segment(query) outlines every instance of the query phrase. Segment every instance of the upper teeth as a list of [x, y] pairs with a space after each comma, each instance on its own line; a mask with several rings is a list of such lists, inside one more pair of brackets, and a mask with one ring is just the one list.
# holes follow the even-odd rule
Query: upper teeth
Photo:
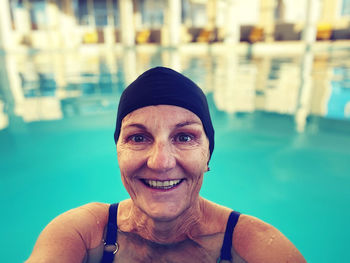
[[169, 180], [165, 181], [151, 180], [145, 180], [145, 182], [149, 185], [153, 187], [171, 187], [179, 183], [182, 180]]

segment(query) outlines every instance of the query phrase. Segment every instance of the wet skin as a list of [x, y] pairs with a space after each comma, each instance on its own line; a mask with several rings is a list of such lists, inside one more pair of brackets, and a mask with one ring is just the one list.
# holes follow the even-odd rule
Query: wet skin
[[[200, 197], [199, 193], [209, 158], [209, 144], [200, 119], [190, 111], [174, 106], [157, 105], [139, 109], [129, 114], [123, 119], [120, 136], [117, 145], [118, 159], [123, 183], [131, 198], [120, 202], [118, 211], [117, 222], [119, 230], [118, 238], [119, 250], [115, 256], [115, 262], [216, 262], [219, 256], [227, 219], [231, 210]], [[107, 222], [109, 205], [100, 203], [91, 203], [66, 212], [54, 219], [41, 233], [31, 256], [27, 262], [100, 262], [103, 250], [103, 240]], [[259, 263], [263, 262], [276, 263], [288, 262], [305, 263], [305, 259], [290, 241], [274, 227], [252, 216], [241, 215], [234, 231], [231, 253], [235, 262]]]

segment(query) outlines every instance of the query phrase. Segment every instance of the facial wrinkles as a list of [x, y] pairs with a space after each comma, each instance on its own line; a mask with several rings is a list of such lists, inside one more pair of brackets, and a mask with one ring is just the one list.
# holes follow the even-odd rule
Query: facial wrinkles
[[[201, 187], [203, 176], [198, 176], [191, 186], [188, 190], [190, 202], [188, 204], [177, 218], [173, 218], [171, 222], [175, 223], [173, 224], [168, 224], [171, 221], [166, 221], [168, 226], [171, 225], [170, 229], [168, 228], [164, 229], [163, 236], [168, 236], [168, 240], [163, 240], [157, 239], [162, 236], [162, 232], [154, 232], [154, 229], [148, 227], [153, 226], [152, 221], [146, 216], [147, 212], [141, 208], [136, 206], [136, 210], [132, 210], [130, 217], [130, 222], [132, 222], [133, 227], [133, 231], [141, 233], [145, 233], [145, 237], [151, 237], [151, 240], [158, 240], [160, 243], [170, 241], [170, 237], [175, 240], [179, 241], [177, 238], [181, 236], [185, 236], [191, 239], [192, 235], [193, 227], [196, 227], [196, 222], [198, 222], [200, 214], [199, 210], [199, 203], [198, 194]], [[138, 211], [142, 211], [141, 215]]]
[[[123, 182], [131, 197], [140, 198], [145, 198], [137, 192], [134, 179], [141, 178], [159, 178], [164, 177], [173, 179], [176, 178], [185, 178], [184, 184], [188, 185], [188, 200], [195, 200], [198, 196], [206, 166], [209, 156], [209, 143], [204, 131], [198, 118], [190, 112], [180, 111], [163, 107], [152, 106], [145, 111], [135, 111], [126, 116], [122, 123], [121, 133], [117, 144], [118, 158], [120, 165]], [[134, 123], [142, 124], [145, 129], [140, 129], [133, 127], [136, 133], [147, 133], [153, 140], [138, 152], [128, 147], [124, 137], [134, 133], [125, 132], [127, 126]], [[195, 143], [190, 147], [183, 149], [171, 140], [173, 135], [178, 131], [186, 133], [194, 129], [197, 133]], [[151, 170], [146, 161], [152, 162], [157, 161], [158, 165]], [[196, 123], [200, 124], [199, 128]], [[191, 202], [186, 205], [191, 205]]]
[[[159, 128], [160, 132], [151, 132], [153, 139], [152, 146], [146, 146], [148, 151], [142, 151], [139, 155], [131, 151], [126, 150], [126, 144], [122, 143], [118, 143], [118, 156], [122, 159], [133, 159], [137, 162], [134, 158], [140, 159], [144, 158], [148, 160], [147, 161], [148, 168], [158, 172], [169, 172], [177, 164], [182, 166], [184, 159], [187, 160], [193, 157], [190, 155], [200, 155], [202, 160], [207, 161], [209, 158], [208, 144], [208, 140], [204, 134], [203, 138], [200, 140], [203, 142], [196, 142], [196, 145], [189, 148], [194, 148], [199, 147], [200, 152], [196, 151], [192, 151], [188, 152], [178, 148], [172, 144], [170, 136], [171, 130], [164, 128]], [[200, 169], [203, 174], [206, 170], [206, 166], [204, 164], [203, 169]], [[204, 148], [202, 146], [197, 144], [204, 144]], [[158, 123], [156, 127], [161, 126]], [[198, 164], [198, 166], [202, 166], [202, 164]], [[158, 130], [155, 127], [154, 130]], [[187, 150], [189, 147], [187, 145]], [[137, 155], [139, 157], [134, 157]]]
[[[208, 149], [209, 145], [208, 140], [205, 134], [199, 118], [194, 115], [194, 114], [186, 112], [188, 114], [180, 114], [176, 111], [165, 114], [162, 111], [156, 110], [156, 106], [150, 106], [148, 110], [149, 112], [146, 117], [137, 113], [137, 111], [131, 113], [125, 117], [122, 123], [122, 129], [121, 136], [124, 130], [130, 131], [134, 128], [137, 132], [150, 134], [154, 143], [157, 143], [157, 146], [162, 146], [168, 145], [172, 138], [170, 137], [173, 136], [177, 131], [186, 130], [185, 134], [188, 127], [190, 132], [195, 132], [196, 136], [191, 144], [186, 145], [189, 149], [190, 145], [201, 146], [200, 144], [208, 144], [204, 147]], [[166, 150], [172, 150], [171, 153], [175, 153], [175, 149], [170, 148]], [[137, 129], [137, 127], [143, 127], [143, 129]], [[160, 150], [160, 147], [156, 148]]]
[[[145, 152], [140, 153], [139, 159], [143, 158], [147, 159], [147, 163], [148, 167], [157, 172], [170, 172], [175, 166], [177, 164], [181, 167], [186, 169], [186, 167], [182, 167], [184, 159], [189, 160], [191, 157], [191, 152], [185, 152], [181, 149], [177, 149], [170, 141], [170, 135], [169, 129], [163, 128], [159, 128], [160, 132], [152, 132], [154, 142], [152, 147], [147, 146], [148, 148], [147, 153]], [[200, 148], [200, 154], [198, 151], [192, 152], [193, 154], [198, 156], [198, 154], [203, 157], [201, 159], [207, 161], [209, 157], [208, 144], [208, 140], [203, 133], [202, 143], [206, 146]], [[124, 151], [126, 145], [121, 144], [123, 143], [118, 143], [118, 156], [123, 157], [126, 159], [131, 159], [134, 157], [135, 162], [135, 153], [128, 151]], [[151, 129], [158, 130], [156, 129], [162, 125], [154, 121], [151, 122], [155, 125]], [[199, 172], [203, 173], [207, 170], [205, 164]], [[146, 167], [141, 166], [140, 169], [140, 174], [145, 172], [141, 170]], [[172, 171], [178, 173], [181, 171]], [[199, 177], [194, 175], [190, 177]]]

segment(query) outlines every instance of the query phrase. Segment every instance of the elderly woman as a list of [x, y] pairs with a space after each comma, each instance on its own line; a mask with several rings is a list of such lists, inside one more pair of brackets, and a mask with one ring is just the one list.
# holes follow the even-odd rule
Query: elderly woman
[[45, 228], [39, 237], [32, 253], [27, 262], [129, 262], [239, 262], [260, 263], [305, 262], [304, 258], [292, 243], [274, 227], [254, 217], [242, 214], [204, 199], [199, 194], [205, 172], [209, 170], [208, 164], [214, 148], [214, 132], [205, 95], [198, 86], [185, 76], [168, 68], [158, 67], [146, 71], [125, 89], [120, 100], [114, 137], [116, 145], [122, 181], [131, 198], [112, 205], [97, 203], [92, 203], [69, 211], [57, 217]]

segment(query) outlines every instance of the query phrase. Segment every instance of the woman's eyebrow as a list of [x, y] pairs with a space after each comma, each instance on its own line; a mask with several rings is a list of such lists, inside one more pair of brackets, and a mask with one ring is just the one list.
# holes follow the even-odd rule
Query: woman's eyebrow
[[147, 129], [144, 125], [137, 123], [130, 123], [132, 124], [128, 124], [123, 127], [126, 128], [131, 128], [133, 127], [138, 128], [142, 130], [147, 130]]
[[[199, 121], [183, 121], [185, 122], [181, 122], [175, 125], [175, 128], [180, 128], [185, 126], [194, 125], [201, 125], [201, 122]], [[127, 125], [123, 126], [123, 128], [137, 128], [143, 130], [147, 130], [146, 126], [142, 125], [144, 124], [136, 123], [125, 124]]]
[[176, 128], [180, 128], [186, 126], [195, 124], [200, 125], [202, 124], [198, 121], [184, 121], [186, 122], [182, 122], [175, 125]]

